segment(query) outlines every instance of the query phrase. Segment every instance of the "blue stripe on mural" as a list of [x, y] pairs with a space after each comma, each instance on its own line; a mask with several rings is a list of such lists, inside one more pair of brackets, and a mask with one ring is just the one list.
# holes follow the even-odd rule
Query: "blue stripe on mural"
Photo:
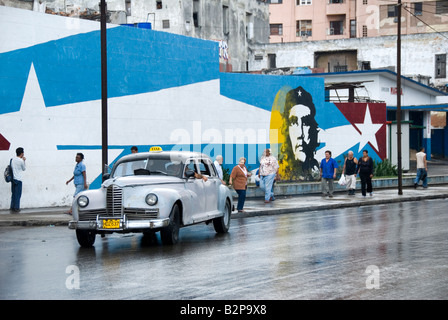
[[[219, 51], [217, 42], [209, 41], [151, 30], [125, 27], [116, 27], [107, 30], [108, 50], [108, 94], [110, 98], [149, 92], [211, 80], [219, 79]], [[19, 111], [31, 64], [34, 65], [45, 102], [47, 107], [101, 99], [100, 40], [100, 31], [95, 31], [76, 35], [22, 49], [0, 54], [0, 99], [2, 103], [0, 114]]]

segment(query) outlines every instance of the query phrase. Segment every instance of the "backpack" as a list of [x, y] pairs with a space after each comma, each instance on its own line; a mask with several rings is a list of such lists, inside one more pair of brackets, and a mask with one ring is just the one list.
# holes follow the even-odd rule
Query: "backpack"
[[4, 172], [4, 178], [7, 183], [11, 182], [13, 179], [13, 173], [11, 163], [12, 163], [12, 159], [11, 158], [10, 163], [6, 168]]

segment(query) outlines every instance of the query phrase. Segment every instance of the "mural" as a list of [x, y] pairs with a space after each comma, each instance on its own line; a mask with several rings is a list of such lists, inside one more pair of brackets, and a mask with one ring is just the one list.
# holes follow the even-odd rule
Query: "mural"
[[[331, 149], [336, 160], [340, 161], [348, 150], [353, 150], [357, 156], [366, 148], [376, 161], [385, 157], [385, 105], [367, 104], [334, 104], [324, 102], [324, 79], [295, 76], [277, 76], [225, 73], [219, 73], [219, 46], [217, 42], [192, 38], [151, 30], [115, 26], [108, 29], [108, 51], [109, 159], [110, 163], [129, 153], [132, 145], [138, 146], [140, 152], [149, 150], [150, 146], [159, 145], [165, 150], [188, 150], [202, 152], [214, 158], [219, 154], [224, 155], [224, 168], [231, 169], [241, 156], [245, 156], [250, 170], [256, 170], [264, 148], [271, 147], [281, 163], [281, 174], [285, 180], [313, 180], [324, 150]], [[72, 174], [76, 152], [84, 152], [90, 189], [101, 186], [101, 112], [100, 37], [97, 22], [78, 20], [80, 29], [63, 23], [67, 18], [0, 6], [0, 21], [9, 30], [18, 30], [13, 42], [6, 32], [0, 35], [0, 69], [0, 164], [6, 165], [17, 147], [24, 147], [27, 160], [27, 167], [23, 189], [22, 207], [64, 206], [71, 203], [74, 187], [64, 183]], [[10, 184], [0, 183], [0, 209], [8, 209], [10, 201]], [[61, 29], [71, 33], [60, 37]], [[48, 36], [41, 39], [35, 34]]]
[[312, 181], [318, 178], [320, 161], [325, 157], [325, 150], [332, 150], [332, 156], [342, 164], [348, 151], [352, 150], [357, 158], [361, 157], [363, 149], [367, 149], [374, 160], [380, 161], [386, 157], [386, 105], [379, 103], [342, 103], [338, 104], [328, 103], [316, 106], [313, 101], [313, 96], [303, 87], [292, 88], [287, 86], [278, 91], [272, 108], [270, 128], [279, 131], [276, 141], [270, 140], [273, 153], [278, 155], [280, 166], [279, 172], [285, 180], [299, 180]]

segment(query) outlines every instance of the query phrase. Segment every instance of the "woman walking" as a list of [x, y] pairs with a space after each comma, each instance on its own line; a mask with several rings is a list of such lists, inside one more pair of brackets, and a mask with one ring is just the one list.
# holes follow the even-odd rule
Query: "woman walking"
[[273, 184], [275, 179], [279, 179], [278, 171], [279, 169], [279, 165], [276, 158], [270, 154], [270, 149], [266, 149], [263, 154], [260, 160], [260, 167], [258, 175], [260, 179], [260, 188], [265, 191], [265, 204], [275, 200], [273, 190]]
[[238, 195], [238, 199], [237, 210], [241, 213], [245, 211], [243, 209], [246, 196], [247, 182], [247, 178], [251, 176], [251, 173], [247, 169], [245, 165], [246, 160], [243, 156], [239, 160], [239, 164], [233, 168], [230, 177], [229, 182], [229, 186], [233, 186]]
[[367, 150], [363, 150], [363, 156], [358, 162], [358, 167], [357, 171], [359, 174], [361, 181], [361, 191], [364, 198], [366, 195], [366, 191], [371, 195], [369, 196], [373, 196], [372, 189], [372, 184], [371, 180], [373, 176], [373, 160], [368, 156], [368, 152]]

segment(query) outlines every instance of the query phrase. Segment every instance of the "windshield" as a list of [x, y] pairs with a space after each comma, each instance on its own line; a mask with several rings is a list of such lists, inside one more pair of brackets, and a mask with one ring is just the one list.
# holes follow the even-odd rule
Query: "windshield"
[[114, 169], [112, 175], [113, 178], [119, 177], [141, 175], [166, 175], [180, 177], [182, 176], [182, 170], [184, 166], [183, 162], [177, 161], [173, 161], [168, 157], [166, 158], [155, 158], [137, 159], [120, 163]]

